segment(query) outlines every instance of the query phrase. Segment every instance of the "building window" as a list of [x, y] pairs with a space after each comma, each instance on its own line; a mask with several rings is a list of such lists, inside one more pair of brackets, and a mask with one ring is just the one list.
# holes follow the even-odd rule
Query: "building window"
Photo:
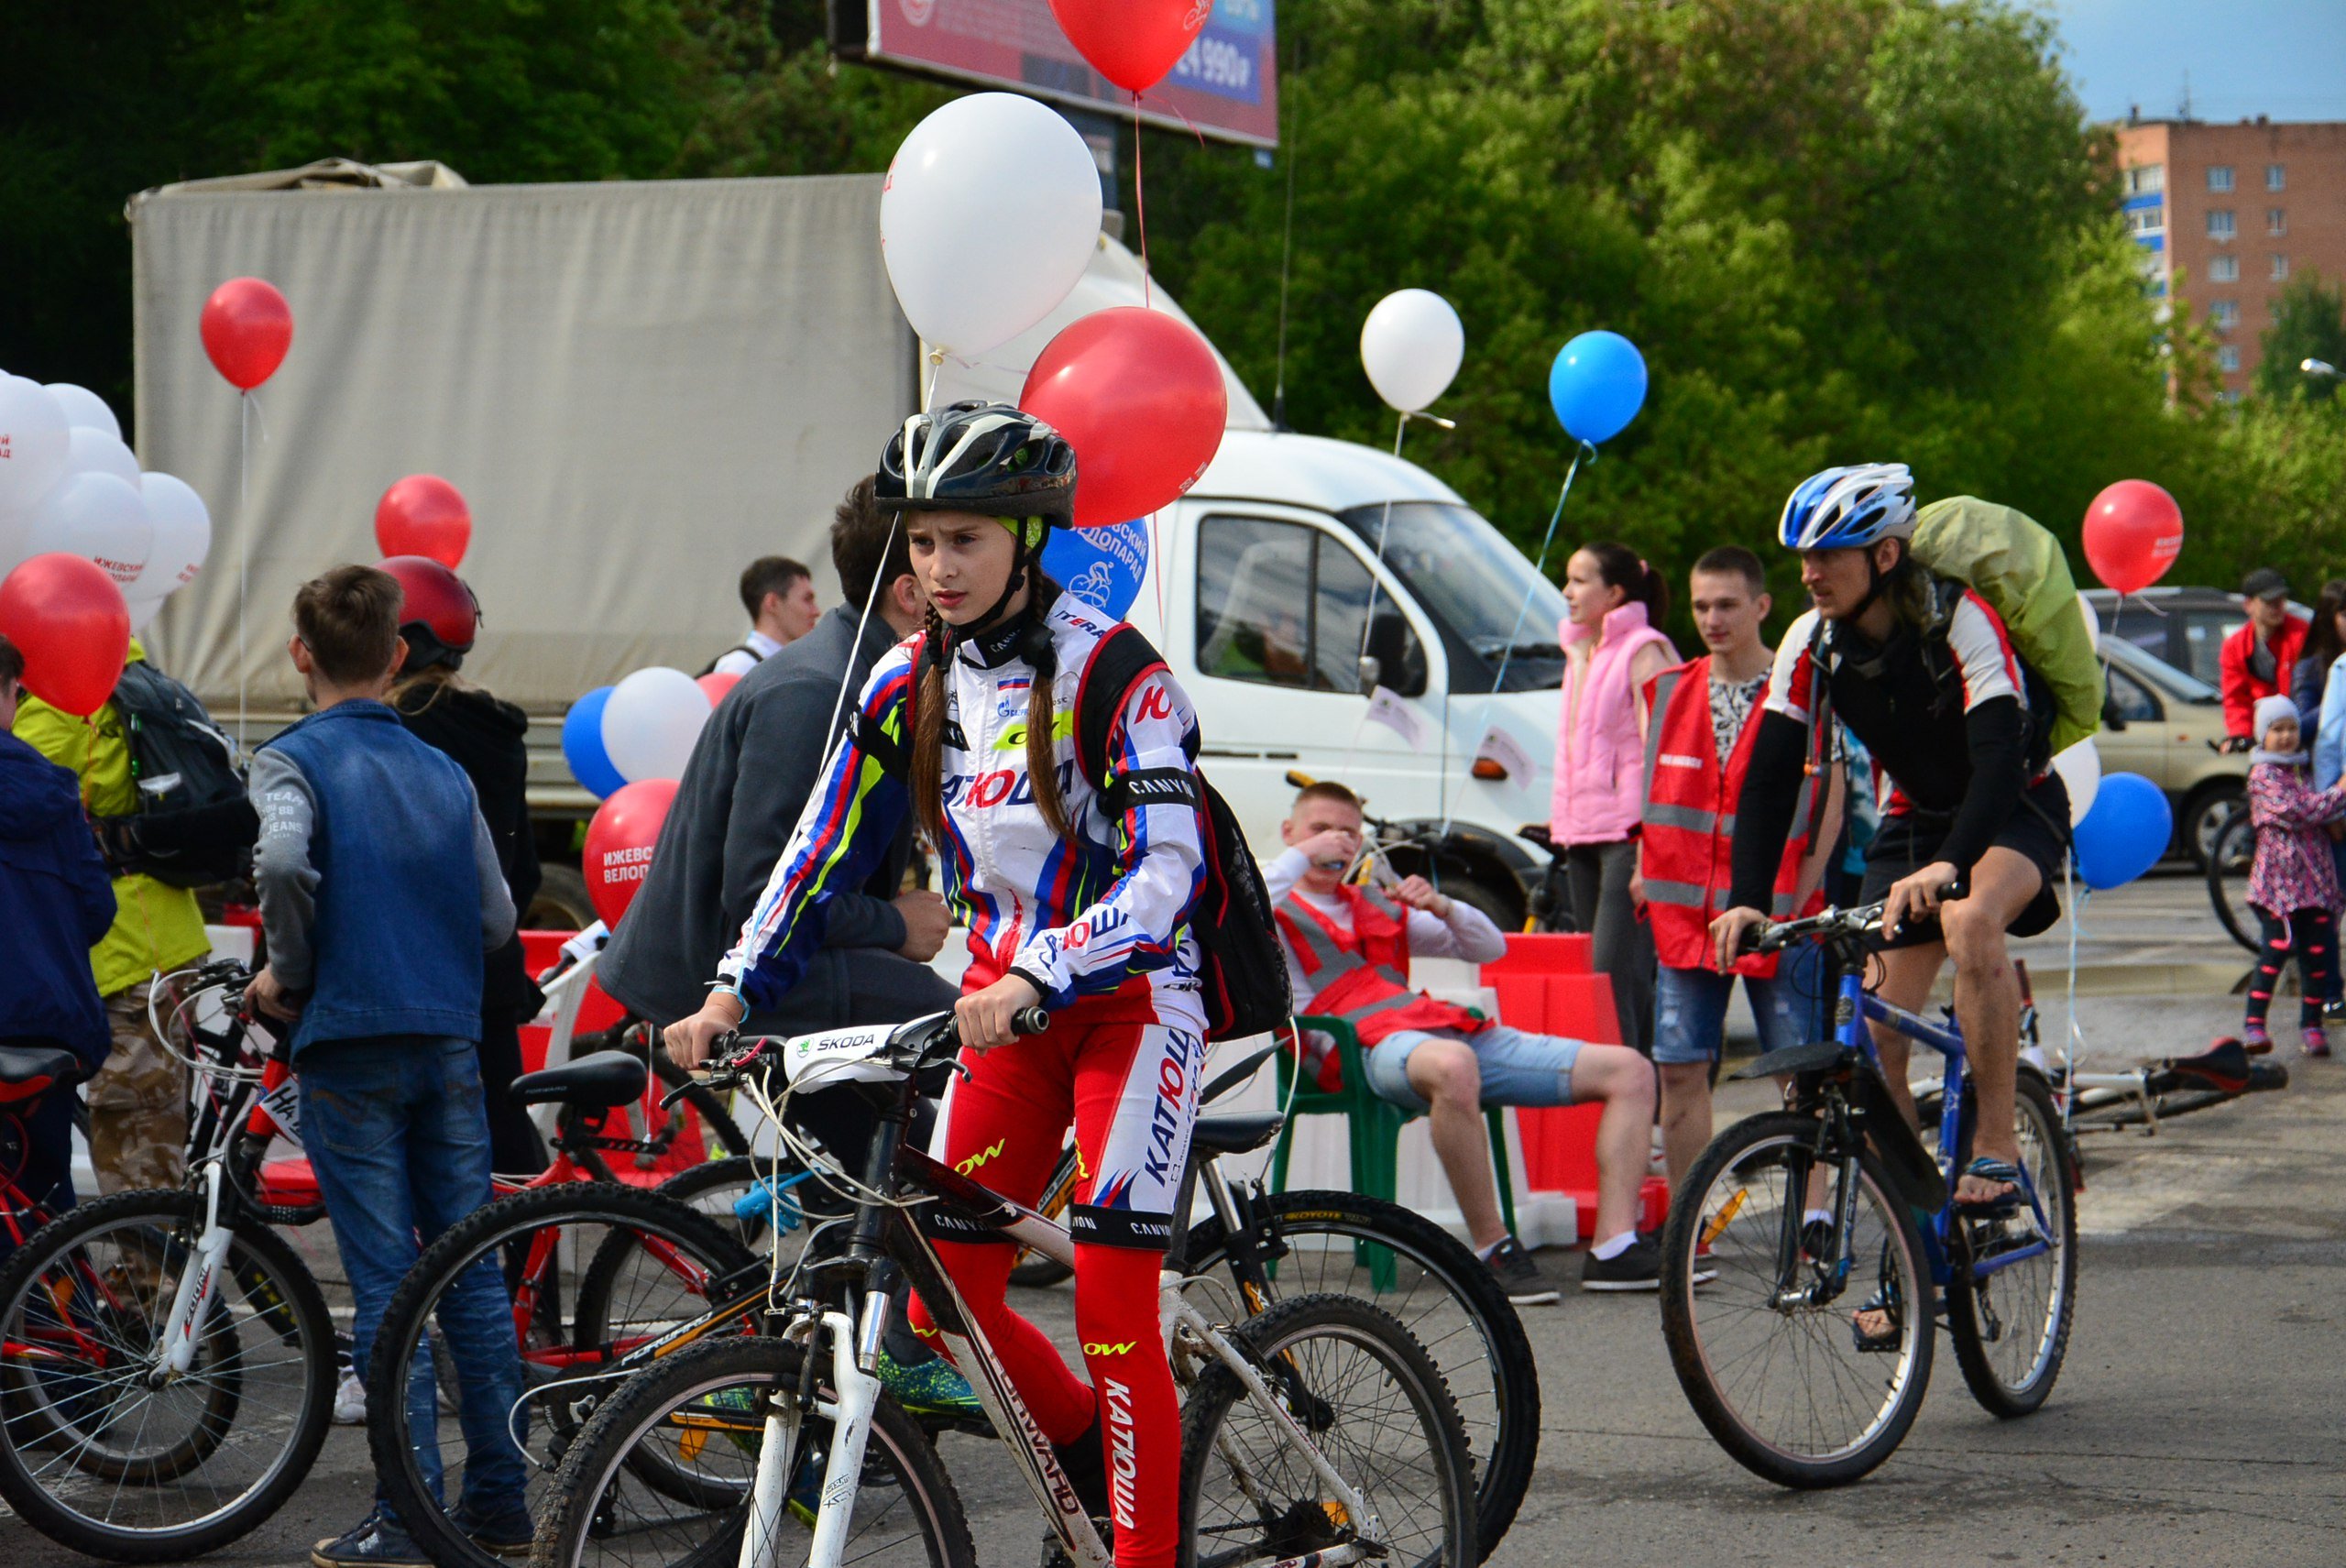
[[2162, 233], [2164, 228], [2164, 214], [2162, 205], [2154, 203], [2148, 206], [2130, 211], [2125, 214], [2130, 232], [2139, 235]]
[[2233, 282], [2238, 280], [2239, 273], [2238, 257], [2230, 255], [2220, 255], [2211, 258], [2209, 265], [2209, 280], [2213, 282]]
[[2235, 235], [2235, 213], [2229, 209], [2210, 209], [2207, 214], [2207, 232], [2209, 238], [2220, 241], [2229, 241]]
[[2268, 209], [2267, 219], [2267, 228], [2268, 236], [2284, 236], [2288, 232], [2286, 209], [2280, 208]]
[[2265, 175], [2265, 181], [2267, 192], [2280, 192], [2286, 189], [2285, 165], [2275, 163], [2267, 165]]
[[2164, 165], [2151, 164], [2130, 168], [2125, 170], [2125, 191], [2128, 195], [2153, 194], [2163, 191]]
[[2286, 281], [2289, 276], [2289, 260], [2286, 254], [2275, 253], [2271, 256], [2270, 280], [2274, 281]]
[[2211, 192], [2229, 192], [2234, 190], [2234, 171], [2232, 166], [2210, 166], [2208, 170], [2207, 184]]
[[2220, 404], [2237, 404], [2243, 400], [2243, 393], [2236, 389], [2225, 389], [2218, 391], [2217, 400]]
[[2229, 373], [2237, 372], [2241, 367], [2241, 354], [2238, 345], [2227, 345], [2219, 349], [2219, 367], [2221, 371]]
[[2228, 331], [2237, 326], [2240, 315], [2239, 303], [2235, 301], [2217, 301], [2210, 305], [2209, 318], [2210, 324], [2220, 330]]

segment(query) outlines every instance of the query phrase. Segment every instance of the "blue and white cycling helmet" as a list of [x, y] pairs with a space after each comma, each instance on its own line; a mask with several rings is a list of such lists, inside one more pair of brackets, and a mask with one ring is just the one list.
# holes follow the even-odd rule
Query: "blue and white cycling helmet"
[[1785, 504], [1780, 522], [1780, 540], [1785, 547], [1798, 551], [1826, 550], [1869, 545], [1882, 538], [1912, 539], [1915, 519], [1911, 472], [1904, 464], [1887, 463], [1831, 467], [1812, 476], [1795, 488]]

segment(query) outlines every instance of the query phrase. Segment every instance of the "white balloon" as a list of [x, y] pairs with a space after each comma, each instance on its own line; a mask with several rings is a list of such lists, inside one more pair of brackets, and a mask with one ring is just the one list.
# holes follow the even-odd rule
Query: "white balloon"
[[70, 451], [66, 467], [67, 477], [82, 473], [106, 473], [121, 478], [137, 490], [142, 478], [137, 458], [118, 437], [85, 425], [73, 427], [70, 433]]
[[154, 528], [151, 551], [144, 572], [133, 587], [137, 597], [158, 598], [192, 581], [207, 559], [212, 532], [208, 510], [201, 496], [184, 481], [166, 473], [151, 472], [144, 476], [141, 492]]
[[630, 782], [680, 778], [701, 729], [713, 710], [707, 696], [692, 676], [674, 668], [653, 667], [634, 672], [617, 684], [607, 702], [600, 725], [604, 747], [614, 768]]
[[901, 307], [920, 338], [933, 350], [966, 356], [991, 350], [1036, 324], [1067, 298], [1083, 274], [1098, 244], [1102, 207], [1100, 170], [1081, 136], [1063, 116], [1032, 99], [1007, 93], [981, 93], [956, 99], [925, 118], [900, 145], [882, 195], [880, 220], [883, 258]]
[[2061, 777], [2067, 790], [2073, 827], [2083, 820], [2097, 795], [2102, 774], [2097, 746], [2092, 736], [2077, 742], [2052, 759], [2051, 768]]
[[131, 631], [134, 636], [142, 635], [146, 628], [151, 622], [165, 602], [164, 598], [138, 598], [126, 600]]
[[111, 473], [83, 472], [69, 476], [43, 503], [27, 545], [27, 555], [59, 552], [88, 558], [106, 570], [119, 587], [137, 583], [151, 552], [154, 529], [139, 490]]
[[2098, 650], [2101, 629], [2098, 612], [2090, 601], [2081, 592], [2078, 596], [2078, 606], [2085, 622], [2089, 645]]
[[0, 510], [29, 513], [63, 478], [71, 448], [70, 425], [62, 408], [42, 386], [27, 379], [0, 373]]
[[51, 383], [45, 387], [64, 411], [71, 427], [100, 430], [118, 441], [122, 440], [121, 427], [113, 411], [98, 395], [78, 385], [68, 383]]
[[1464, 345], [1463, 324], [1453, 308], [1442, 296], [1422, 289], [1406, 289], [1388, 295], [1374, 307], [1363, 323], [1360, 348], [1363, 363], [1372, 385], [1387, 405], [1402, 412], [1418, 412], [1431, 404], [1449, 387], [1462, 363]]

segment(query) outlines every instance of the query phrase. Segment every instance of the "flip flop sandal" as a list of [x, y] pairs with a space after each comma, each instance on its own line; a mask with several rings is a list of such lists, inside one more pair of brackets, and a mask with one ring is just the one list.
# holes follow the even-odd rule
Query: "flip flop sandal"
[[2008, 1213], [2023, 1206], [2024, 1202], [2020, 1188], [2021, 1171], [2010, 1162], [1988, 1157], [1977, 1157], [1965, 1167], [1959, 1176], [1992, 1183], [2007, 1184], [2011, 1190], [1996, 1197], [1968, 1201], [1957, 1199], [1954, 1207], [1967, 1215], [1986, 1215]]
[[[1853, 1313], [1851, 1324], [1854, 1346], [1859, 1353], [1875, 1354], [1896, 1352], [1902, 1340], [1902, 1304], [1895, 1288], [1889, 1281], [1884, 1281]], [[1869, 1333], [1858, 1320], [1864, 1314], [1880, 1313], [1886, 1319], [1886, 1327]]]

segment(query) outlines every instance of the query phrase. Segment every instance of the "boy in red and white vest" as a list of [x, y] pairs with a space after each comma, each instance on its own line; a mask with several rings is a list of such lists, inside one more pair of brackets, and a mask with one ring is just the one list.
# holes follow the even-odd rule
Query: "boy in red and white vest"
[[[1413, 876], [1387, 890], [1349, 884], [1344, 878], [1362, 849], [1360, 798], [1343, 785], [1321, 781], [1302, 791], [1280, 832], [1288, 850], [1265, 870], [1300, 1014], [1334, 1014], [1352, 1022], [1361, 1040], [1370, 1090], [1390, 1102], [1429, 1114], [1431, 1136], [1475, 1248], [1518, 1304], [1554, 1301], [1559, 1292], [1503, 1223], [1486, 1150], [1485, 1105], [1549, 1106], [1603, 1102], [1596, 1144], [1599, 1181], [1596, 1242], [1584, 1262], [1583, 1288], [1595, 1290], [1652, 1289], [1658, 1286], [1658, 1248], [1635, 1230], [1637, 1195], [1648, 1166], [1654, 1094], [1652, 1069], [1640, 1054], [1624, 1047], [1527, 1034], [1407, 987], [1411, 954], [1487, 962], [1504, 954], [1504, 940], [1488, 916]], [[1332, 1090], [1341, 1063], [1322, 1041], [1306, 1069]]]
[[[1654, 1041], [1666, 1164], [1673, 1190], [1712, 1136], [1712, 1074], [1722, 1049], [1727, 1013], [1736, 976], [1741, 975], [1763, 1051], [1823, 1040], [1829, 1031], [1830, 992], [1818, 946], [1801, 943], [1784, 956], [1745, 957], [1728, 973], [1717, 970], [1706, 927], [1729, 901], [1734, 817], [1774, 654], [1760, 633], [1771, 604], [1760, 559], [1741, 547], [1722, 546], [1700, 557], [1691, 576], [1691, 606], [1706, 654], [1658, 674], [1645, 685], [1645, 780], [1637, 894], [1643, 901], [1659, 957]], [[1838, 768], [1821, 815], [1809, 811], [1814, 781], [1804, 786], [1774, 887], [1773, 918], [1784, 919], [1822, 907], [1817, 893], [1839, 830], [1841, 795]]]

